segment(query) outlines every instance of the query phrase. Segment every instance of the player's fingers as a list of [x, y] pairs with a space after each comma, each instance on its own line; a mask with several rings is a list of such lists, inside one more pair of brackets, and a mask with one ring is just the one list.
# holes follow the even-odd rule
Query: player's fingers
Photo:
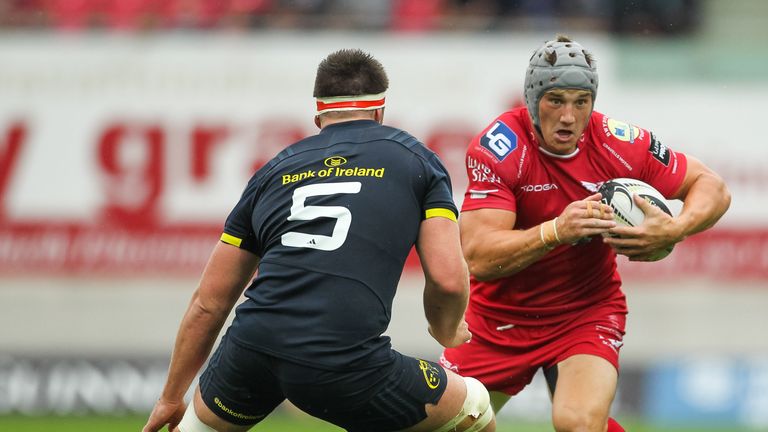
[[[581, 227], [585, 229], [593, 229], [603, 231], [605, 231], [616, 227], [616, 222], [611, 218], [592, 218], [586, 219], [586, 218], [581, 220]], [[593, 209], [593, 213], [597, 214], [598, 212]]]
[[602, 194], [598, 193], [596, 193], [594, 194], [589, 196], [585, 198], [584, 197], [584, 201], [600, 201], [602, 197]]
[[592, 201], [586, 201], [586, 208], [587, 216], [585, 216], [589, 219], [593, 218], [593, 214]]
[[636, 194], [634, 194], [633, 199], [636, 204], [643, 212], [647, 217], [652, 217], [660, 215], [666, 215], [666, 213], [660, 208], [647, 200]]
[[615, 240], [627, 240], [639, 238], [642, 234], [642, 231], [636, 227], [633, 227], [617, 225], [610, 230], [610, 234], [615, 235]]
[[612, 221], [615, 221], [615, 214], [613, 208], [609, 205], [601, 203], [600, 206], [600, 219]]
[[648, 210], [654, 206], [648, 201], [637, 194], [633, 194], [633, 199], [635, 203], [644, 213]]
[[161, 428], [163, 424], [158, 424], [157, 416], [156, 413], [157, 407], [155, 407], [149, 417], [147, 421], [142, 430], [142, 432], [155, 432]]
[[[147, 422], [142, 432], [156, 432], [161, 430], [167, 423], [167, 421], [159, 419], [160, 418], [151, 417]], [[171, 427], [169, 430], [173, 430]]]
[[604, 242], [609, 245], [616, 253], [626, 256], [631, 260], [644, 261], [652, 261], [651, 257], [655, 250], [647, 244], [637, 239], [607, 238], [604, 238]]
[[646, 253], [646, 251], [631, 246], [611, 244], [611, 246], [615, 253], [626, 256], [631, 259], [640, 257]]

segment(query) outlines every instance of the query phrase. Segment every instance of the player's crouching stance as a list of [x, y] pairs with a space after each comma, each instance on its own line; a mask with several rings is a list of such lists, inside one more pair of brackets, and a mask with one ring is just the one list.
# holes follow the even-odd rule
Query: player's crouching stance
[[[479, 381], [473, 378], [463, 377], [448, 371], [448, 381], [447, 388], [437, 404], [426, 408], [427, 418], [416, 425], [402, 430], [408, 432], [491, 432], [495, 431], [495, 418], [490, 403], [489, 393]], [[194, 403], [189, 404], [180, 423], [174, 431], [187, 432], [213, 432], [246, 431], [255, 425], [221, 425], [221, 419], [204, 405], [200, 406], [201, 412], [199, 417], [195, 405], [203, 404], [197, 392]], [[449, 414], [458, 410], [457, 414], [451, 418]], [[208, 424], [219, 424], [216, 429]], [[370, 429], [350, 429], [350, 431], [357, 430], [361, 431]]]
[[[495, 418], [490, 403], [489, 393], [479, 381], [473, 378], [463, 377], [448, 371], [445, 391], [436, 405], [426, 407], [427, 418], [414, 426], [403, 430], [407, 432], [491, 432], [495, 431]], [[220, 418], [205, 406], [201, 399], [198, 391], [193, 402], [189, 404], [180, 423], [173, 431], [188, 432], [212, 432], [247, 431], [255, 424], [238, 425], [223, 424]], [[200, 405], [200, 416], [198, 416], [196, 405]], [[457, 414], [451, 418], [449, 414], [458, 410]], [[362, 431], [371, 429], [347, 429]], [[216, 429], [209, 424], [218, 425]]]
[[[180, 432], [247, 431], [287, 399], [305, 412], [353, 432], [422, 431], [494, 432], [496, 426], [487, 391], [479, 381], [449, 372], [437, 363], [406, 356], [392, 349], [389, 338], [382, 335], [389, 324], [394, 294], [408, 253], [415, 244], [425, 276], [424, 306], [430, 334], [444, 347], [457, 347], [472, 338], [464, 318], [469, 292], [468, 269], [461, 253], [457, 216], [448, 174], [437, 156], [406, 132], [382, 125], [388, 79], [380, 63], [360, 50], [342, 50], [328, 56], [319, 66], [315, 86], [318, 114], [314, 120], [322, 132], [289, 146], [255, 173], [225, 224], [224, 232], [208, 263], [178, 333], [166, 384], [143, 432], [156, 432], [166, 424]], [[228, 314], [249, 282], [244, 301], [201, 376], [192, 403], [186, 408], [183, 397], [211, 350]]]

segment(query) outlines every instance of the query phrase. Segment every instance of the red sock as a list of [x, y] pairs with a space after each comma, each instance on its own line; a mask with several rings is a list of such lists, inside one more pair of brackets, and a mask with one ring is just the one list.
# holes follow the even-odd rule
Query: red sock
[[616, 421], [612, 418], [608, 418], [608, 423], [607, 432], [625, 432], [625, 429]]

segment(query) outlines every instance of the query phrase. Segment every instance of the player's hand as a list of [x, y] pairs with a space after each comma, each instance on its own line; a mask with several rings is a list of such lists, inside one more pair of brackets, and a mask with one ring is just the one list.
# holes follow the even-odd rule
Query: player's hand
[[447, 348], [451, 348], [456, 347], [471, 340], [473, 334], [469, 331], [467, 322], [462, 319], [452, 337], [441, 338], [434, 333], [432, 326], [428, 326], [428, 331], [431, 336], [443, 346]]
[[142, 432], [155, 432], [160, 431], [167, 423], [168, 427], [168, 430], [171, 431], [178, 426], [183, 416], [186, 409], [186, 405], [182, 400], [174, 401], [167, 401], [160, 399], [156, 404], [146, 424], [142, 430]]
[[635, 204], [645, 213], [645, 218], [642, 224], [636, 227], [618, 226], [609, 230], [611, 236], [604, 238], [604, 242], [612, 247], [617, 254], [625, 255], [632, 261], [655, 261], [667, 255], [659, 252], [672, 248], [677, 242], [682, 240], [677, 233], [674, 218], [634, 193], [633, 198]]
[[558, 217], [557, 222], [557, 230], [560, 243], [573, 243], [583, 238], [602, 234], [607, 232], [616, 226], [613, 216], [613, 208], [600, 202], [602, 196], [599, 192], [582, 200], [576, 201], [569, 204]]

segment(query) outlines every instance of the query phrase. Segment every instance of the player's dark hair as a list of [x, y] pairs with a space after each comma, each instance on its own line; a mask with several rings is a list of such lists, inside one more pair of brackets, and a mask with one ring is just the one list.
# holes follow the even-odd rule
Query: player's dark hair
[[327, 56], [318, 66], [313, 95], [315, 97], [352, 96], [384, 93], [387, 89], [389, 82], [385, 71], [381, 63], [369, 54], [357, 49], [342, 49]]

